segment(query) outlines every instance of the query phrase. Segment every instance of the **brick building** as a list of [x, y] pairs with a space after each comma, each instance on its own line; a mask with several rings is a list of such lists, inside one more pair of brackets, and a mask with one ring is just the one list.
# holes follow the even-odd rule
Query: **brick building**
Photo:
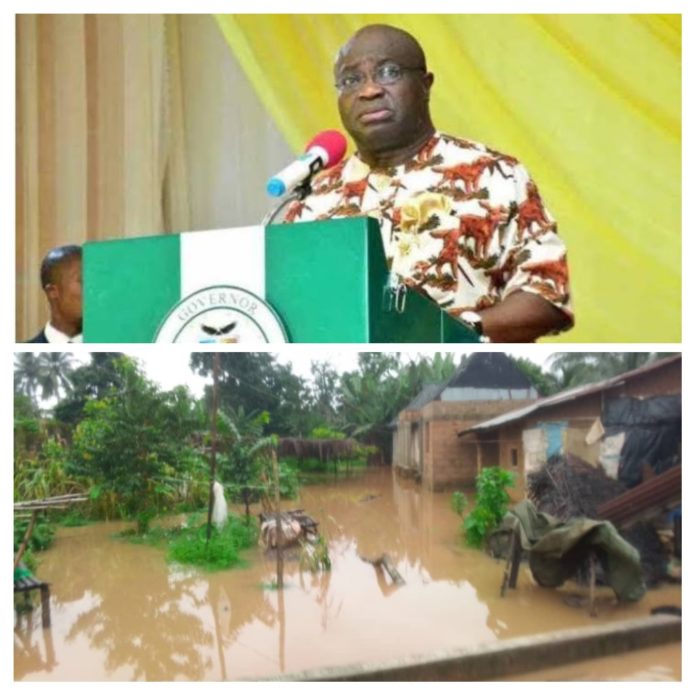
[[609, 434], [602, 424], [603, 413], [606, 422], [607, 406], [631, 399], [635, 400], [637, 405], [663, 397], [675, 397], [679, 420], [679, 442], [674, 445], [680, 449], [681, 407], [681, 354], [656, 361], [610, 379], [568, 390], [461, 429], [458, 439], [475, 450], [478, 463], [482, 467], [498, 465], [517, 473], [514, 498], [524, 497], [526, 486], [526, 474], [541, 467], [549, 456], [556, 454], [572, 454], [598, 466], [603, 466], [610, 476], [616, 477], [619, 457], [624, 441], [624, 433]]
[[462, 363], [452, 378], [442, 385], [426, 385], [420, 394], [400, 412], [394, 424], [393, 445], [393, 465], [398, 474], [421, 480], [431, 491], [451, 487], [472, 485], [481, 463], [477, 461], [478, 451], [475, 444], [458, 437], [459, 432], [500, 414], [530, 403], [539, 397], [530, 381], [505, 354], [480, 352], [463, 359]]

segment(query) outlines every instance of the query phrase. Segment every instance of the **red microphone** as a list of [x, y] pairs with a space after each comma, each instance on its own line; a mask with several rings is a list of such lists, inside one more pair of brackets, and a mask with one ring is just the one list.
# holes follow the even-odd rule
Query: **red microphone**
[[322, 169], [338, 164], [344, 156], [347, 148], [347, 140], [343, 134], [334, 130], [327, 130], [316, 135], [308, 144], [304, 155], [299, 158], [269, 180], [267, 184], [267, 192], [272, 196], [277, 197], [282, 196], [291, 191]]

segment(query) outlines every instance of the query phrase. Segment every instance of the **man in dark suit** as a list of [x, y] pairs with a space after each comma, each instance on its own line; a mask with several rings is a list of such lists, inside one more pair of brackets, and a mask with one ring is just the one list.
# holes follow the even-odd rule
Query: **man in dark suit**
[[52, 249], [42, 261], [40, 274], [42, 286], [49, 304], [50, 318], [42, 331], [27, 342], [32, 343], [82, 343], [82, 252], [78, 245], [68, 245]]

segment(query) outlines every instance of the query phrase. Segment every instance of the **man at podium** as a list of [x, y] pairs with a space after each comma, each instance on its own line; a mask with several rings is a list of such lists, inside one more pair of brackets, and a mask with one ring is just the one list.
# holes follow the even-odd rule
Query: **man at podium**
[[474, 328], [485, 339], [498, 342], [530, 342], [541, 336], [569, 329], [573, 324], [565, 245], [557, 234], [555, 221], [542, 202], [538, 189], [523, 166], [514, 158], [473, 142], [439, 133], [432, 123], [428, 101], [435, 77], [428, 71], [425, 55], [417, 40], [405, 31], [386, 25], [368, 25], [357, 32], [341, 49], [333, 69], [341, 118], [357, 147], [357, 153], [315, 177], [310, 195], [288, 207], [285, 222], [300, 222], [351, 216], [369, 216], [379, 218], [385, 253], [392, 270], [404, 284], [427, 295], [452, 316]]

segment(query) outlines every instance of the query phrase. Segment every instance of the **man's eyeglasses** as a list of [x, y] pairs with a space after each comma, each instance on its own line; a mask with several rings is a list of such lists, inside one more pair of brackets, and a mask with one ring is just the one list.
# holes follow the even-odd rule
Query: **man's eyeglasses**
[[[425, 67], [405, 67], [393, 62], [388, 62], [380, 65], [372, 72], [371, 77], [372, 81], [378, 85], [385, 86], [394, 84], [401, 80], [404, 74], [409, 71], [416, 71], [425, 72]], [[335, 85], [340, 94], [344, 94], [352, 92], [360, 88], [366, 83], [368, 76], [363, 72], [354, 71], [342, 74], [338, 79]]]

